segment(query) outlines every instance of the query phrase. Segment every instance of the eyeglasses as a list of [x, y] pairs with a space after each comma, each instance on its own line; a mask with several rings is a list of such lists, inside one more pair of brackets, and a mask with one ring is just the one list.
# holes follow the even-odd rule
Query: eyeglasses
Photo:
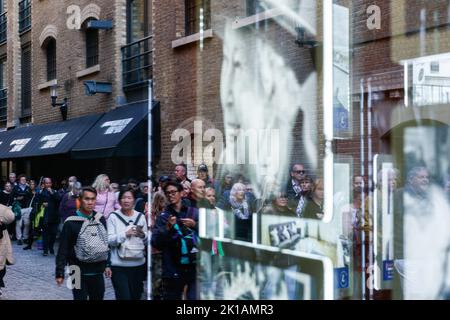
[[296, 170], [298, 171], [293, 171], [294, 173], [299, 174], [304, 174], [307, 172], [304, 170]]
[[178, 191], [172, 190], [173, 191], [169, 191], [165, 192], [166, 196], [174, 195], [178, 193]]

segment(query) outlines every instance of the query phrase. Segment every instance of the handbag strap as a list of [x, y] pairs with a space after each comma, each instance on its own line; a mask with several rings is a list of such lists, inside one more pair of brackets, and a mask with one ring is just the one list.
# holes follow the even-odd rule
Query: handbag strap
[[103, 213], [105, 213], [106, 207], [108, 203], [109, 197], [109, 191], [106, 191], [106, 197], [105, 204], [103, 209]]
[[[130, 224], [130, 223], [125, 220], [125, 219], [116, 212], [112, 212], [112, 214], [113, 214], [119, 218], [119, 220], [127, 226]], [[142, 215], [144, 214], [140, 213], [139, 213], [138, 217], [136, 219], [133, 224], [137, 226], [138, 223]]]
[[36, 193], [34, 193], [32, 198], [28, 207], [31, 208], [35, 197], [36, 195]]
[[103, 214], [99, 212], [100, 213], [98, 213], [94, 216], [94, 220], [98, 223], [100, 222], [100, 220], [103, 216]]

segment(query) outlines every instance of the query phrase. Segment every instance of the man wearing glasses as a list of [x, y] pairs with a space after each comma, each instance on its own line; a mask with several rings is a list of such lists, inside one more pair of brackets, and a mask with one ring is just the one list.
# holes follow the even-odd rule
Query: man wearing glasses
[[301, 185], [301, 180], [305, 177], [306, 173], [305, 169], [303, 164], [294, 164], [292, 167], [290, 175], [291, 175], [291, 179], [288, 184], [286, 188], [286, 192], [288, 197], [289, 203], [289, 207], [293, 208], [297, 207], [298, 203], [300, 199], [302, 190]]
[[162, 251], [163, 300], [182, 300], [185, 285], [187, 287], [186, 297], [188, 301], [197, 299], [196, 280], [196, 254], [198, 251], [195, 245], [196, 234], [198, 234], [198, 209], [185, 206], [182, 202], [182, 193], [183, 189], [182, 185], [177, 182], [169, 181], [163, 188], [169, 204], [162, 214], [158, 217], [152, 237], [152, 246]]

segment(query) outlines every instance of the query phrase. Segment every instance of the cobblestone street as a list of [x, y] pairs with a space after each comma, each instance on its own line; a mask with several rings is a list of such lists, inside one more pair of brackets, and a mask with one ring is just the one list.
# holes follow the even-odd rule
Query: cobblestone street
[[[8, 266], [5, 279], [6, 288], [3, 289], [3, 294], [0, 298], [0, 300], [73, 300], [72, 293], [65, 285], [58, 287], [54, 279], [55, 265], [55, 256], [51, 255], [44, 257], [41, 250], [37, 250], [35, 244], [32, 250], [24, 251], [21, 246], [17, 246], [14, 242], [13, 247], [14, 256], [16, 261], [14, 266]], [[115, 298], [113, 287], [110, 279], [106, 279], [106, 285], [105, 300], [114, 300]]]

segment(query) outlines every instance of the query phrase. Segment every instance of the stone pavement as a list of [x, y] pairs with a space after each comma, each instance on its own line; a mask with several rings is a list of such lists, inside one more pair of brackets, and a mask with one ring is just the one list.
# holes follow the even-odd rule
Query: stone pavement
[[[42, 251], [36, 249], [35, 243], [32, 250], [24, 251], [21, 246], [17, 246], [14, 241], [13, 246], [13, 253], [16, 261], [15, 265], [7, 267], [5, 279], [6, 288], [3, 288], [3, 294], [0, 298], [0, 300], [73, 300], [72, 292], [65, 285], [58, 287], [54, 279], [55, 265], [55, 256], [50, 255], [46, 257], [42, 256]], [[110, 279], [106, 279], [106, 284], [105, 300], [115, 300], [114, 290]]]

